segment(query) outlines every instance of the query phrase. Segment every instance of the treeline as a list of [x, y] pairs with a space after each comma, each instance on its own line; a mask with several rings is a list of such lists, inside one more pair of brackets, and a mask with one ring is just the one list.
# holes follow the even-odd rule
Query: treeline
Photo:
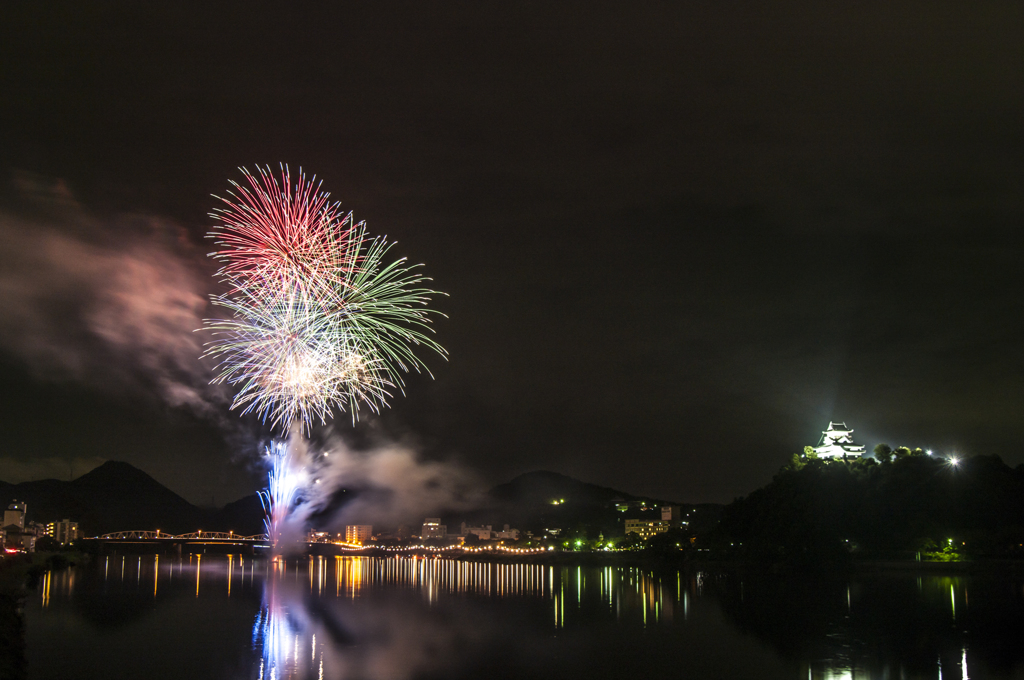
[[868, 458], [849, 461], [797, 457], [777, 474], [770, 484], [725, 507], [720, 525], [705, 543], [731, 555], [759, 559], [847, 559], [859, 556], [893, 557], [917, 552], [968, 557], [1024, 555], [1024, 466], [1010, 468], [996, 456], [977, 456], [960, 460], [933, 457], [917, 451], [896, 449], [880, 463]]

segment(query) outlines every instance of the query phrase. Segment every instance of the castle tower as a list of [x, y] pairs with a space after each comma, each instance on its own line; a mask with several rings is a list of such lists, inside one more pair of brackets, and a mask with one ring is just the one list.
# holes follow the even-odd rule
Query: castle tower
[[814, 450], [818, 457], [824, 459], [830, 459], [848, 457], [862, 458], [866, 447], [854, 443], [852, 437], [853, 430], [847, 427], [844, 422], [830, 422], [827, 430], [822, 432], [822, 437], [818, 445]]

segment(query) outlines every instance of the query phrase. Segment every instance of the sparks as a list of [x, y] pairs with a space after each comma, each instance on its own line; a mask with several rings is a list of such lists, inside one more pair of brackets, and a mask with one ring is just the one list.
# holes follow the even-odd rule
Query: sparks
[[301, 172], [293, 184], [289, 169], [283, 166], [280, 183], [266, 167], [254, 174], [242, 169], [248, 185], [234, 184], [224, 206], [210, 215], [220, 222], [210, 233], [219, 249], [210, 255], [222, 263], [218, 276], [229, 292], [211, 297], [214, 304], [230, 312], [230, 318], [205, 320], [204, 329], [214, 334], [203, 355], [218, 360], [217, 382], [225, 382], [240, 388], [231, 407], [256, 412], [263, 420], [286, 429], [297, 419], [307, 431], [314, 421], [327, 422], [335, 408], [350, 412], [354, 421], [362, 404], [376, 412], [386, 405], [394, 390], [403, 391], [402, 373], [429, 371], [413, 350], [423, 345], [444, 357], [447, 352], [429, 336], [432, 311], [426, 306], [438, 292], [427, 287], [429, 280], [403, 258], [389, 263], [384, 260], [393, 244], [368, 235], [364, 222], [355, 223], [351, 213], [343, 213], [314, 180], [308, 181]]
[[284, 522], [300, 491], [300, 484], [297, 476], [290, 468], [289, 452], [287, 442], [275, 442], [265, 450], [269, 463], [268, 487], [258, 493], [266, 515], [264, 522], [269, 540], [274, 547], [281, 540], [281, 532]]

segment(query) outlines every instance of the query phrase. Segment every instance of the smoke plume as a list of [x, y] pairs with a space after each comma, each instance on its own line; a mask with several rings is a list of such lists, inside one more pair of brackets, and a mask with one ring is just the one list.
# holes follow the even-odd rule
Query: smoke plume
[[104, 224], [71, 207], [58, 217], [28, 218], [0, 212], [0, 350], [21, 360], [37, 378], [59, 381], [75, 381], [120, 393], [155, 396], [171, 407], [188, 409], [199, 416], [215, 420], [222, 419], [228, 400], [222, 388], [209, 386], [209, 368], [198, 362], [203, 338], [197, 333], [207, 302], [208, 277], [202, 270], [202, 255], [196, 252], [182, 229], [170, 221], [151, 217], [123, 217]]
[[382, 443], [366, 450], [356, 450], [337, 434], [331, 435], [323, 446], [314, 451], [308, 442], [293, 432], [289, 442], [291, 474], [296, 475], [303, 488], [300, 501], [289, 517], [287, 533], [294, 539], [312, 523], [339, 533], [348, 524], [369, 524], [388, 526], [403, 524], [418, 525], [424, 517], [479, 507], [481, 483], [467, 470], [454, 462], [426, 460], [411, 446], [392, 442]]

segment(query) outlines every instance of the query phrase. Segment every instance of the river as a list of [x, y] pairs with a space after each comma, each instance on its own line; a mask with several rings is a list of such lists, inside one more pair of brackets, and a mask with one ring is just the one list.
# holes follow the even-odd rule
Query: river
[[25, 605], [25, 650], [30, 679], [296, 679], [330, 678], [395, 680], [439, 678], [765, 678], [807, 679], [915, 678], [946, 679], [1024, 678], [1024, 576], [1010, 571], [961, 576], [908, 573], [877, 573], [842, 576], [661, 569], [620, 566], [591, 567], [471, 562], [435, 557], [307, 557], [278, 561], [234, 555], [187, 556], [113, 555], [88, 565], [46, 573]]

